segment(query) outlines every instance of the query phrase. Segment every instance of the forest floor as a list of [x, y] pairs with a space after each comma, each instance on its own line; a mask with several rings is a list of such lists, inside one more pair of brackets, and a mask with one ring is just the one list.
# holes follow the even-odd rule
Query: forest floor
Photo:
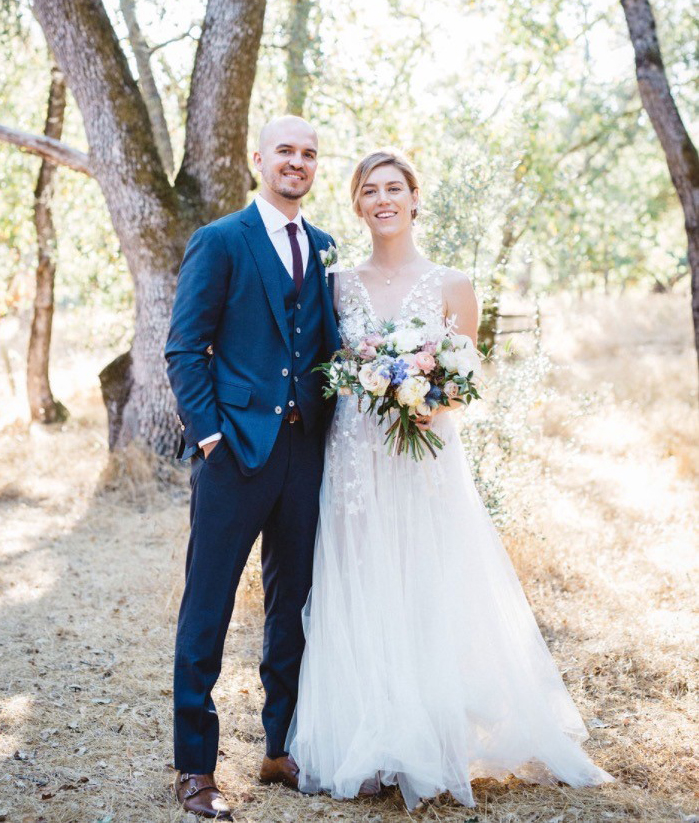
[[[262, 616], [258, 569], [250, 562], [228, 635], [223, 672], [214, 694], [222, 723], [218, 776], [239, 821], [419, 821], [543, 823], [632, 820], [653, 822], [698, 820], [696, 691], [697, 586], [696, 563], [699, 462], [699, 423], [695, 398], [697, 378], [687, 295], [551, 301], [544, 306], [544, 343], [556, 365], [531, 416], [533, 433], [506, 471], [503, 537], [546, 639], [591, 733], [585, 749], [618, 780], [597, 790], [531, 786], [519, 781], [476, 783], [477, 808], [466, 810], [444, 797], [408, 814], [396, 790], [376, 799], [343, 802], [260, 785], [256, 777], [263, 751], [259, 673]], [[107, 320], [74, 313], [57, 315], [53, 375], [55, 393], [72, 411], [67, 424], [50, 428], [26, 425], [21, 372], [27, 323], [6, 319], [0, 325], [0, 341], [13, 372], [15, 391], [0, 361], [0, 534], [0, 820], [57, 823], [159, 823], [195, 820], [179, 811], [172, 798], [171, 677], [173, 642], [188, 530], [188, 471], [152, 463], [133, 453], [121, 466], [109, 461], [96, 374], [114, 353], [96, 344]]]

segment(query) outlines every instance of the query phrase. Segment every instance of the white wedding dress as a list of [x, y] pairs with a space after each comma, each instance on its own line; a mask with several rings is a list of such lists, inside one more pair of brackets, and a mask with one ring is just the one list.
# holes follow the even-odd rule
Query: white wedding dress
[[[513, 568], [474, 485], [452, 412], [438, 415], [433, 429], [446, 443], [435, 461], [429, 454], [419, 463], [406, 455], [388, 456], [376, 417], [358, 412], [356, 397], [341, 397], [328, 435], [311, 593], [303, 615], [307, 644], [302, 662], [297, 707], [286, 744], [299, 767], [302, 792], [328, 791], [335, 798], [354, 798], [366, 779], [399, 785], [408, 807], [448, 790], [461, 804], [474, 805], [470, 782], [473, 778], [514, 775], [537, 782], [563, 781], [574, 787], [599, 784], [613, 779], [594, 764], [578, 745], [588, 734], [545, 644]], [[378, 326], [367, 290], [355, 271], [340, 274], [340, 331], [344, 341], [353, 346]], [[405, 298], [395, 320], [399, 328], [418, 315], [439, 339], [444, 333], [442, 282], [445, 270], [438, 267], [424, 274]]]

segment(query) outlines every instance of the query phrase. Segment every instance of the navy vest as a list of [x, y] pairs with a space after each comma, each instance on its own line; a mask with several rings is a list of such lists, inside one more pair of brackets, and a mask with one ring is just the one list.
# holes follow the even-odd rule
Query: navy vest
[[297, 405], [303, 418], [312, 419], [310, 404], [314, 405], [323, 403], [321, 392], [322, 376], [318, 373], [313, 373], [312, 369], [321, 362], [324, 344], [321, 304], [322, 271], [311, 246], [309, 250], [309, 258], [301, 290], [298, 295], [292, 279], [280, 261], [278, 268], [281, 280], [289, 342], [292, 354], [287, 409]]

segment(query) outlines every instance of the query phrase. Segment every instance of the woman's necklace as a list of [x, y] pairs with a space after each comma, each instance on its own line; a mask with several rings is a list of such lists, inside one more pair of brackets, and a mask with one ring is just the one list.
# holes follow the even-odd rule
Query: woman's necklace
[[372, 264], [379, 274], [384, 278], [386, 285], [391, 285], [392, 279], [396, 277], [410, 264], [421, 257], [417, 253], [414, 257], [404, 263], [396, 269], [388, 273], [375, 263], [372, 260]]

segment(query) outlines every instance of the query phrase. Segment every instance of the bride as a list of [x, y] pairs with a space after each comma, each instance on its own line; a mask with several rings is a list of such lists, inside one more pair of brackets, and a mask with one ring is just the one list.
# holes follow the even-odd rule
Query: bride
[[[453, 414], [444, 406], [419, 422], [444, 439], [444, 450], [417, 463], [406, 455], [388, 456], [377, 418], [358, 411], [356, 397], [340, 397], [328, 438], [315, 551], [312, 591], [304, 611], [306, 647], [302, 663], [297, 707], [286, 744], [299, 769], [299, 789], [309, 792], [328, 791], [337, 799], [376, 793], [384, 785], [398, 784], [408, 807], [446, 791], [464, 805], [475, 805], [469, 781], [475, 778], [514, 775], [536, 782], [564, 781], [572, 786], [596, 785], [613, 779], [593, 763], [578, 744], [588, 735], [541, 635], [512, 566], [474, 486]], [[352, 346], [391, 318], [399, 329], [416, 316], [443, 335], [446, 318], [454, 318], [457, 332], [476, 340], [478, 305], [466, 275], [428, 261], [416, 250], [411, 229], [418, 209], [418, 183], [413, 169], [401, 156], [377, 151], [359, 162], [352, 179], [352, 205], [371, 230], [373, 250], [369, 260], [337, 277], [336, 301], [343, 343]]]

